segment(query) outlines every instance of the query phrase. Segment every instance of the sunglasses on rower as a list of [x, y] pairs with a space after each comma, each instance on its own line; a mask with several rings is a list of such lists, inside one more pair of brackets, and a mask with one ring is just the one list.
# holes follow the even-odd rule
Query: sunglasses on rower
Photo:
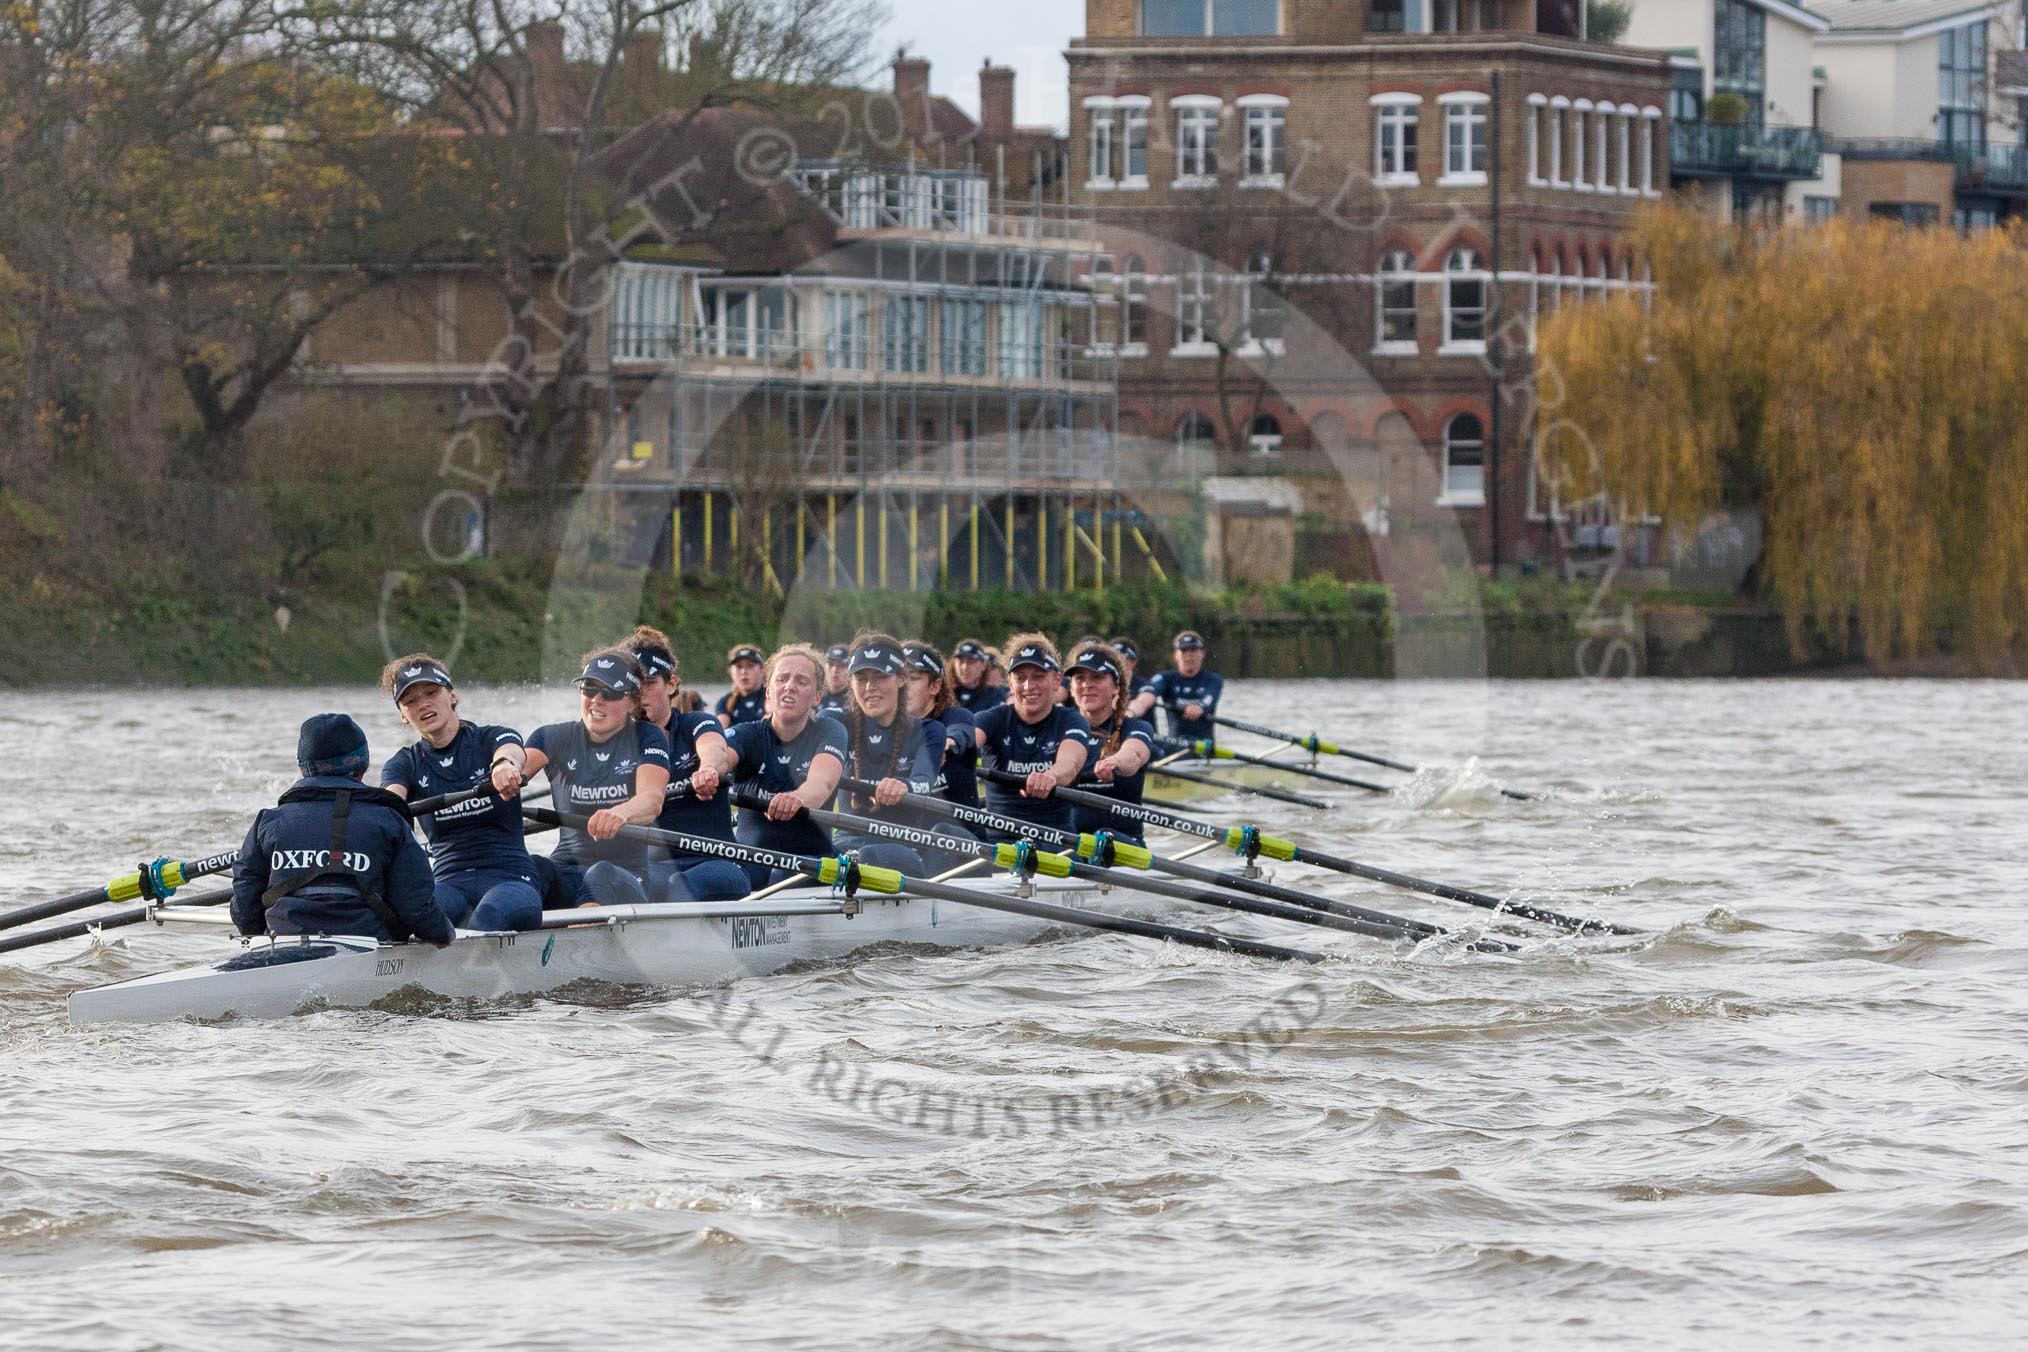
[[626, 702], [630, 697], [628, 693], [614, 690], [608, 687], [591, 682], [580, 682], [578, 688], [583, 696], [605, 702]]

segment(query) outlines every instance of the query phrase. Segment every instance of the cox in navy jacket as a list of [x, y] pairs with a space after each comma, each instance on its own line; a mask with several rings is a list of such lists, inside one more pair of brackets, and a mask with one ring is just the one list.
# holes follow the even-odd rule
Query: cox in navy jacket
[[[416, 939], [444, 945], [455, 937], [453, 925], [433, 901], [434, 885], [427, 855], [416, 840], [403, 801], [391, 794], [343, 775], [306, 777], [287, 790], [276, 807], [259, 811], [245, 839], [234, 874], [231, 916], [241, 934], [343, 934], [397, 940], [363, 896], [361, 888], [375, 892]], [[341, 861], [330, 861], [334, 809], [339, 793], [351, 794]], [[277, 888], [283, 889], [270, 904], [262, 897]], [[350, 872], [355, 878], [333, 876], [333, 869]]]

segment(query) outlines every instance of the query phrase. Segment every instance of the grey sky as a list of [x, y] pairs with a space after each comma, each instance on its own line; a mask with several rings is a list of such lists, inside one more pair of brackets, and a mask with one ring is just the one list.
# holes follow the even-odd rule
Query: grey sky
[[1017, 120], [1023, 124], [1061, 126], [1067, 118], [1065, 66], [1062, 53], [1069, 39], [1083, 32], [1085, 0], [887, 0], [893, 15], [880, 48], [886, 58], [902, 42], [932, 62], [932, 92], [948, 96], [976, 116], [978, 68], [985, 57], [1016, 68]]

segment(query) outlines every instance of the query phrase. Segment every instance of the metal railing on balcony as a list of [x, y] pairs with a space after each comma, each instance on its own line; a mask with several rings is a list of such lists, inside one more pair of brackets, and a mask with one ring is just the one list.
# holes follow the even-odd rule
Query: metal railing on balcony
[[2028, 193], [2028, 147], [2008, 145], [1977, 146], [1923, 138], [1847, 138], [1830, 141], [1825, 148], [1848, 159], [1885, 161], [1908, 160], [1955, 164], [1957, 186], [2007, 194]]
[[1814, 128], [1731, 126], [1700, 122], [1677, 121], [1671, 124], [1672, 171], [1679, 176], [1734, 177], [1805, 180], [1819, 177], [1824, 142]]

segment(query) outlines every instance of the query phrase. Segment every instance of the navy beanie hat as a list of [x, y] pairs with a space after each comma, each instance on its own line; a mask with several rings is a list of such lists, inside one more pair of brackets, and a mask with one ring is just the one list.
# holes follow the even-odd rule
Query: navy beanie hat
[[343, 714], [329, 713], [312, 716], [301, 725], [298, 744], [298, 766], [304, 775], [342, 775], [355, 777], [364, 773], [368, 764], [367, 739], [362, 729], [352, 718]]

